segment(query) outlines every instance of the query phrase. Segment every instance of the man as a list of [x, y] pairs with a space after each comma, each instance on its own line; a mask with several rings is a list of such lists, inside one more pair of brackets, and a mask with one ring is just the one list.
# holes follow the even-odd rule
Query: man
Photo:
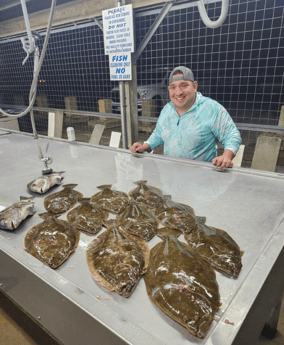
[[[149, 138], [143, 145], [137, 142], [130, 148], [131, 152], [139, 152], [150, 151], [159, 146], [164, 144], [164, 153], [166, 156], [186, 158], [205, 161], [210, 161], [219, 168], [229, 167], [233, 166], [232, 160], [237, 152], [241, 142], [240, 134], [229, 114], [224, 107], [217, 102], [197, 92], [198, 83], [194, 80], [194, 76], [191, 70], [185, 66], [181, 66], [176, 68], [170, 73], [168, 90], [171, 102], [167, 103], [161, 112], [155, 129]], [[217, 157], [217, 140], [221, 142], [224, 149], [224, 153]]]

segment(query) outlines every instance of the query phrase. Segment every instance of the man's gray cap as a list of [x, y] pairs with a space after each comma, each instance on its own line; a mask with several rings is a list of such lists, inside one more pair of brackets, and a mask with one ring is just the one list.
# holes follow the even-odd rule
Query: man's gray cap
[[[179, 66], [179, 67], [174, 68], [172, 72], [170, 73], [169, 80], [169, 85], [174, 81], [181, 80], [185, 80], [194, 82], [194, 76], [192, 71], [188, 68], [183, 66]], [[179, 71], [184, 75], [177, 77], [173, 75], [178, 71]]]

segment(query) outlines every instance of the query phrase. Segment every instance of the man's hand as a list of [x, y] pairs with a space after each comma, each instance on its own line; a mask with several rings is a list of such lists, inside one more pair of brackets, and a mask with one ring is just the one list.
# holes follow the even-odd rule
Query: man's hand
[[151, 151], [150, 145], [146, 143], [143, 144], [143, 145], [138, 142], [134, 143], [130, 149], [130, 151], [134, 153], [138, 152], [143, 153], [145, 151], [149, 152], [150, 151]]
[[224, 153], [220, 156], [216, 157], [212, 159], [212, 163], [221, 169], [225, 168], [229, 168], [233, 167], [233, 163], [232, 160], [234, 157], [234, 153], [230, 150], [228, 149], [224, 151]]

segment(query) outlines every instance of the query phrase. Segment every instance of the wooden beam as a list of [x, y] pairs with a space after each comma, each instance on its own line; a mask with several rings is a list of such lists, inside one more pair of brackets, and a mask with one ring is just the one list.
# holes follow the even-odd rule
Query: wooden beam
[[[59, 25], [95, 17], [99, 17], [102, 15], [102, 11], [107, 9], [116, 7], [114, 0], [76, 0], [62, 5], [56, 6], [53, 21], [53, 26]], [[26, 33], [26, 28], [24, 20], [24, 17], [17, 18], [1, 22], [0, 31], [0, 37], [4, 37], [24, 33]], [[50, 10], [50, 9], [29, 14], [30, 24], [32, 30], [39, 30], [47, 27]], [[133, 9], [160, 4], [162, 4], [166, 1], [160, 0], [132, 0]]]
[[[1, 0], [0, 9], [0, 10], [4, 10], [20, 4], [20, 1], [18, 0]], [[31, 1], [33, 0], [26, 0], [26, 2]]]

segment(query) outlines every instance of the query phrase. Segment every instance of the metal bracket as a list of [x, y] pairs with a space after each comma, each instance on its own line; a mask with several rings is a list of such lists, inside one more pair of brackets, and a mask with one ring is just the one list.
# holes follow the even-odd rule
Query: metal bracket
[[137, 50], [134, 52], [133, 57], [133, 64], [136, 65], [139, 57], [145, 48], [148, 43], [151, 39], [158, 28], [162, 21], [168, 13], [173, 4], [178, 0], [173, 0], [166, 3], [161, 11], [157, 17], [149, 30], [140, 44]]
[[103, 32], [103, 26], [95, 16], [94, 18], [93, 18], [96, 23]]

